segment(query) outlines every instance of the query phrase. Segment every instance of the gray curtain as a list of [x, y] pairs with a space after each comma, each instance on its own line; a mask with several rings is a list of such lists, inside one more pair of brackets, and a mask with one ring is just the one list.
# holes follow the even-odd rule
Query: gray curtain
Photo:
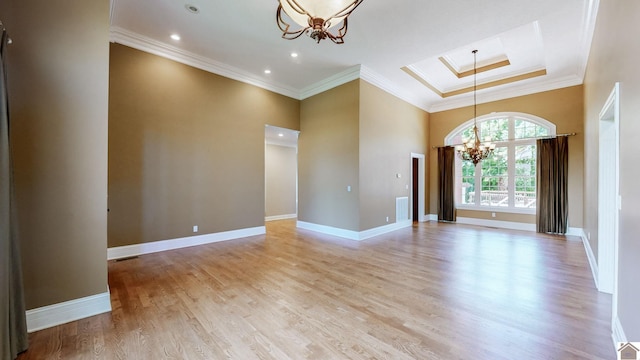
[[568, 218], [568, 138], [564, 136], [550, 139], [537, 139], [537, 146], [537, 231], [541, 233], [551, 233], [564, 234], [567, 232]]
[[3, 29], [0, 47], [0, 328], [0, 359], [15, 359], [18, 353], [27, 349], [28, 342], [22, 280], [21, 259], [16, 231], [16, 220], [13, 187], [13, 179], [10, 148], [8, 101], [6, 83], [6, 66], [5, 57], [8, 37]]
[[439, 184], [438, 221], [455, 221], [454, 181], [455, 173], [454, 174], [455, 158], [455, 154], [454, 147], [440, 147], [438, 150]]

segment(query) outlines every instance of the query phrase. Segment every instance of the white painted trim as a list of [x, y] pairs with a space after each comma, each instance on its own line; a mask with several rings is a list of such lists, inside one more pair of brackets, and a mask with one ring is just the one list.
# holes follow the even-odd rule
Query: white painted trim
[[[534, 79], [520, 81], [518, 85], [500, 88], [487, 94], [478, 94], [477, 99], [477, 104], [481, 104], [496, 101], [548, 91], [573, 86], [583, 84], [583, 78], [575, 75], [571, 75], [565, 77], [537, 83], [533, 83]], [[465, 97], [451, 97], [452, 99], [436, 103], [428, 107], [427, 111], [431, 113], [460, 108], [473, 105], [473, 93]]]
[[598, 265], [595, 256], [585, 233], [582, 231], [581, 237], [585, 250], [589, 264], [591, 269], [592, 275], [596, 288], [598, 288]]
[[359, 238], [356, 240], [363, 240], [395, 231], [404, 228], [412, 226], [412, 220], [406, 220], [382, 226], [362, 231], [359, 232]]
[[[417, 193], [418, 201], [418, 217], [417, 221], [421, 222], [425, 222], [425, 206], [426, 208], [425, 199], [426, 184], [425, 177], [425, 170], [426, 165], [425, 160], [425, 154], [415, 153], [411, 152], [411, 168], [413, 172], [413, 159], [418, 159], [418, 195]], [[411, 207], [411, 212], [412, 214], [413, 204], [412, 205], [413, 198], [413, 173], [411, 177], [411, 195], [410, 199]]]
[[427, 214], [426, 216], [426, 220], [424, 221], [438, 221], [438, 215], [436, 214]]
[[481, 226], [501, 228], [508, 229], [517, 230], [532, 231], [536, 231], [536, 224], [532, 223], [527, 223], [504, 221], [496, 220], [492, 220], [473, 218], [461, 217], [457, 217], [455, 222], [462, 224], [477, 225]]
[[224, 63], [180, 49], [171, 45], [158, 41], [137, 33], [115, 26], [110, 26], [110, 41], [124, 45], [216, 74], [262, 88], [294, 99], [303, 100], [307, 98], [360, 78], [369, 82], [383, 90], [417, 107], [427, 111], [427, 104], [419, 97], [405, 90], [398, 88], [385, 78], [371, 70], [360, 65], [356, 65], [334, 75], [317, 82], [300, 90], [271, 81], [268, 82], [256, 75]]
[[281, 215], [269, 216], [265, 217], [265, 221], [273, 221], [289, 219], [293, 219], [297, 218], [297, 214], [284, 214], [286, 215]]
[[619, 317], [615, 316], [612, 320], [612, 337], [614, 344], [614, 346], [617, 350], [618, 343], [623, 342], [621, 343], [625, 343], [628, 342], [627, 338], [621, 323]]
[[27, 330], [31, 333], [40, 330], [96, 315], [111, 311], [110, 294], [108, 290], [107, 292], [42, 307], [29, 310], [26, 311]]
[[353, 240], [358, 240], [359, 236], [358, 231], [349, 230], [323, 225], [311, 223], [306, 222], [298, 220], [296, 226], [299, 228], [312, 231], [330, 235], [336, 236]]
[[360, 78], [360, 65], [356, 65], [349, 68], [339, 73], [322, 80], [302, 89], [299, 94], [298, 99], [303, 100], [349, 82]]
[[595, 30], [596, 21], [599, 5], [599, 0], [590, 0], [585, 5], [582, 21], [582, 29], [579, 33], [583, 36], [580, 40], [578, 75], [584, 78], [591, 47], [593, 39], [593, 35]]
[[303, 221], [297, 221], [297, 227], [303, 229], [340, 237], [352, 240], [361, 241], [372, 237], [377, 236], [407, 227], [409, 227], [413, 224], [411, 220], [407, 220], [401, 222], [395, 223], [374, 228], [358, 232], [358, 231], [349, 230], [323, 225], [305, 222]]
[[110, 26], [110, 41], [134, 48], [149, 53], [200, 69], [232, 79], [274, 92], [292, 98], [299, 99], [299, 92], [295, 89], [285, 85], [266, 81], [257, 76], [246, 71], [218, 61], [186, 51], [170, 45], [147, 37], [116, 26]]
[[582, 237], [584, 236], [584, 230], [581, 228], [568, 227], [566, 232], [565, 235], [568, 236], [578, 237], [579, 238], [578, 240], [574, 240], [571, 238], [567, 238], [567, 241], [582, 241]]
[[[619, 231], [620, 190], [619, 169], [619, 84], [616, 83], [602, 109], [599, 114], [598, 181], [598, 249], [598, 259], [599, 271], [598, 275], [599, 291], [607, 293], [614, 294], [617, 280], [617, 258]], [[616, 296], [613, 295], [613, 317], [617, 312]]]
[[159, 241], [117, 247], [107, 248], [107, 259], [110, 260], [135, 256], [176, 249], [229, 240], [246, 237], [266, 234], [266, 229], [264, 225], [258, 227], [248, 228], [200, 235]]
[[425, 111], [428, 109], [428, 104], [419, 96], [414, 93], [398, 87], [386, 78], [377, 73], [365, 66], [361, 66], [360, 71], [360, 78], [378, 88], [400, 99]]

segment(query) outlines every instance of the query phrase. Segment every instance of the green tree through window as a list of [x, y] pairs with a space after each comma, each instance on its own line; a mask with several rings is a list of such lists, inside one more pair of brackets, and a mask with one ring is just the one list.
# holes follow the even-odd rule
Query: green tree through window
[[[555, 134], [555, 125], [543, 119], [527, 114], [501, 113], [477, 118], [481, 141], [488, 137], [497, 145], [492, 157], [481, 161], [476, 168], [472, 163], [456, 159], [456, 205], [461, 208], [495, 209], [531, 213], [535, 211], [536, 191], [536, 138]], [[463, 143], [473, 135], [473, 118], [455, 130], [445, 139], [445, 144], [452, 145]]]

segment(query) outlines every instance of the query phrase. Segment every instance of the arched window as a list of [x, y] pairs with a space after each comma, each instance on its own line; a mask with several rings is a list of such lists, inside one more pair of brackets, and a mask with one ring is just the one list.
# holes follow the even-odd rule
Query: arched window
[[[462, 209], [527, 213], [535, 213], [536, 201], [536, 138], [556, 135], [555, 125], [544, 119], [530, 114], [507, 112], [503, 113], [494, 113], [476, 118], [481, 140], [488, 136], [497, 146], [491, 158], [481, 161], [475, 168], [473, 163], [456, 158], [455, 169], [455, 191], [456, 207]], [[473, 136], [473, 118], [453, 130], [445, 139], [446, 146], [460, 144]]]

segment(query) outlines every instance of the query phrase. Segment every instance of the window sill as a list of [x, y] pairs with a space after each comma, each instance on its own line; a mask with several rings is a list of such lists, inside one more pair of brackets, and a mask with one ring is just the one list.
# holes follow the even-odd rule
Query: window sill
[[536, 209], [514, 208], [496, 207], [484, 206], [464, 205], [460, 205], [456, 204], [456, 209], [460, 210], [464, 210], [486, 212], [508, 213], [515, 214], [519, 214], [536, 215]]

